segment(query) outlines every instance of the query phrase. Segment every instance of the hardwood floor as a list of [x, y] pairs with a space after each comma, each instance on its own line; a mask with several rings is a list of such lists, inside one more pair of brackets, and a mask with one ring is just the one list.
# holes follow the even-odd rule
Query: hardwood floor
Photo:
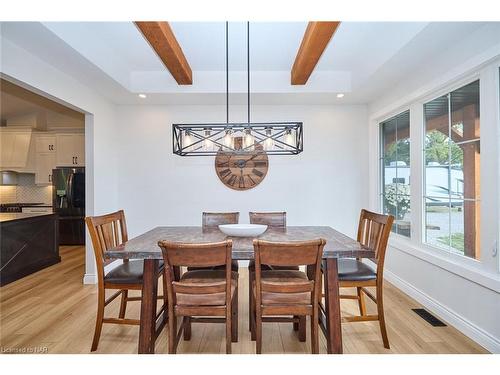
[[[97, 286], [81, 284], [84, 271], [84, 247], [61, 247], [62, 262], [1, 288], [0, 293], [0, 345], [2, 349], [47, 347], [47, 353], [89, 353], [95, 324], [97, 297]], [[452, 327], [433, 327], [416, 315], [411, 309], [422, 306], [391, 285], [385, 282], [385, 308], [391, 350], [384, 349], [379, 331], [378, 322], [352, 323], [343, 324], [343, 344], [345, 353], [484, 353], [488, 352]], [[263, 353], [310, 353], [308, 324], [308, 340], [303, 343], [299, 342], [289, 323], [265, 323], [263, 329]], [[225, 353], [225, 333], [223, 324], [193, 324], [191, 341], [179, 343], [178, 353]], [[97, 353], [137, 353], [138, 327], [104, 324]], [[255, 342], [250, 341], [250, 334], [247, 328], [248, 300], [246, 268], [240, 268], [239, 325], [239, 342], [232, 345], [233, 353], [255, 353]], [[157, 340], [156, 353], [167, 353], [167, 333], [165, 329]], [[356, 301], [342, 301], [342, 314], [358, 313]], [[127, 308], [127, 317], [139, 317], [139, 302], [131, 302]], [[106, 309], [108, 315], [118, 315], [119, 300], [115, 300]], [[320, 353], [326, 353], [325, 338], [320, 332]], [[374, 305], [367, 299], [368, 312], [375, 311]]]

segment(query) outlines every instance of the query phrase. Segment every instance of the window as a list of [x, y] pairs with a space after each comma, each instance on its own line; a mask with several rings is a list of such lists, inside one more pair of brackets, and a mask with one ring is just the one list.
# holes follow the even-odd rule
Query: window
[[480, 246], [479, 240], [480, 220], [479, 204], [480, 198], [480, 142], [479, 81], [476, 81], [424, 104], [425, 130], [424, 155], [425, 167], [425, 185], [424, 189], [425, 209], [425, 227], [423, 231], [424, 240], [427, 244], [470, 257], [478, 259]]
[[395, 218], [395, 220], [392, 231], [404, 236], [410, 237], [411, 228], [410, 211], [410, 127], [409, 119], [410, 113], [408, 110], [396, 116], [381, 123], [380, 124], [381, 146], [380, 155], [381, 175], [380, 179], [381, 185], [381, 201], [384, 213], [392, 214]]

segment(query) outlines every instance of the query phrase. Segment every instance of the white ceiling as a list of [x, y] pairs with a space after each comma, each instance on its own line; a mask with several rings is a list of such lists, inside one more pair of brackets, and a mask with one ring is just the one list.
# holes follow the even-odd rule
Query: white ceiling
[[15, 117], [27, 115], [42, 115], [44, 119], [57, 117], [63, 119], [69, 123], [80, 122], [83, 127], [84, 121], [84, 115], [69, 108], [14, 84], [1, 78], [0, 80], [0, 124], [5, 125], [6, 121]]
[[[219, 102], [225, 90], [225, 22], [172, 22], [171, 26], [193, 71], [193, 86], [179, 86], [175, 81], [132, 22], [45, 22], [41, 23], [2, 23], [2, 34], [100, 92], [117, 103], [138, 102], [137, 93], [147, 93], [149, 102], [177, 101], [182, 102]], [[343, 22], [327, 47], [308, 83], [304, 86], [290, 86], [290, 70], [308, 22], [250, 22], [251, 90], [254, 96], [261, 96], [265, 102], [274, 94], [297, 101], [336, 102], [336, 92], [346, 93], [343, 103], [367, 103], [374, 99], [378, 92], [396, 83], [402, 74], [409, 73], [438, 50], [480, 27], [485, 23], [363, 22]], [[237, 100], [243, 100], [246, 89], [246, 23], [230, 22], [229, 27], [229, 53], [230, 91]]]

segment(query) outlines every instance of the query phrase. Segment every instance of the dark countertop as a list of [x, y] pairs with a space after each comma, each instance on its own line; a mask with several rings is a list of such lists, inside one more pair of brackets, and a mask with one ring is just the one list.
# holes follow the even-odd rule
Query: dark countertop
[[0, 223], [12, 221], [19, 220], [27, 219], [35, 217], [42, 216], [54, 215], [54, 213], [0, 213]]
[[22, 202], [18, 203], [8, 203], [0, 204], [1, 207], [36, 207], [44, 205], [44, 203], [25, 203]]

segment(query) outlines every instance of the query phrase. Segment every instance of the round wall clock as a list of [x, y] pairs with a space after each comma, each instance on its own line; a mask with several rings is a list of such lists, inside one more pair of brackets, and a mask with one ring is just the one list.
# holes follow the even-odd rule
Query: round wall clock
[[228, 187], [235, 190], [247, 190], [255, 187], [264, 179], [267, 173], [269, 164], [268, 157], [261, 145], [257, 145], [254, 151], [242, 153], [234, 152], [226, 152], [220, 151], [217, 155], [215, 161], [215, 166], [216, 172], [220, 180]]

